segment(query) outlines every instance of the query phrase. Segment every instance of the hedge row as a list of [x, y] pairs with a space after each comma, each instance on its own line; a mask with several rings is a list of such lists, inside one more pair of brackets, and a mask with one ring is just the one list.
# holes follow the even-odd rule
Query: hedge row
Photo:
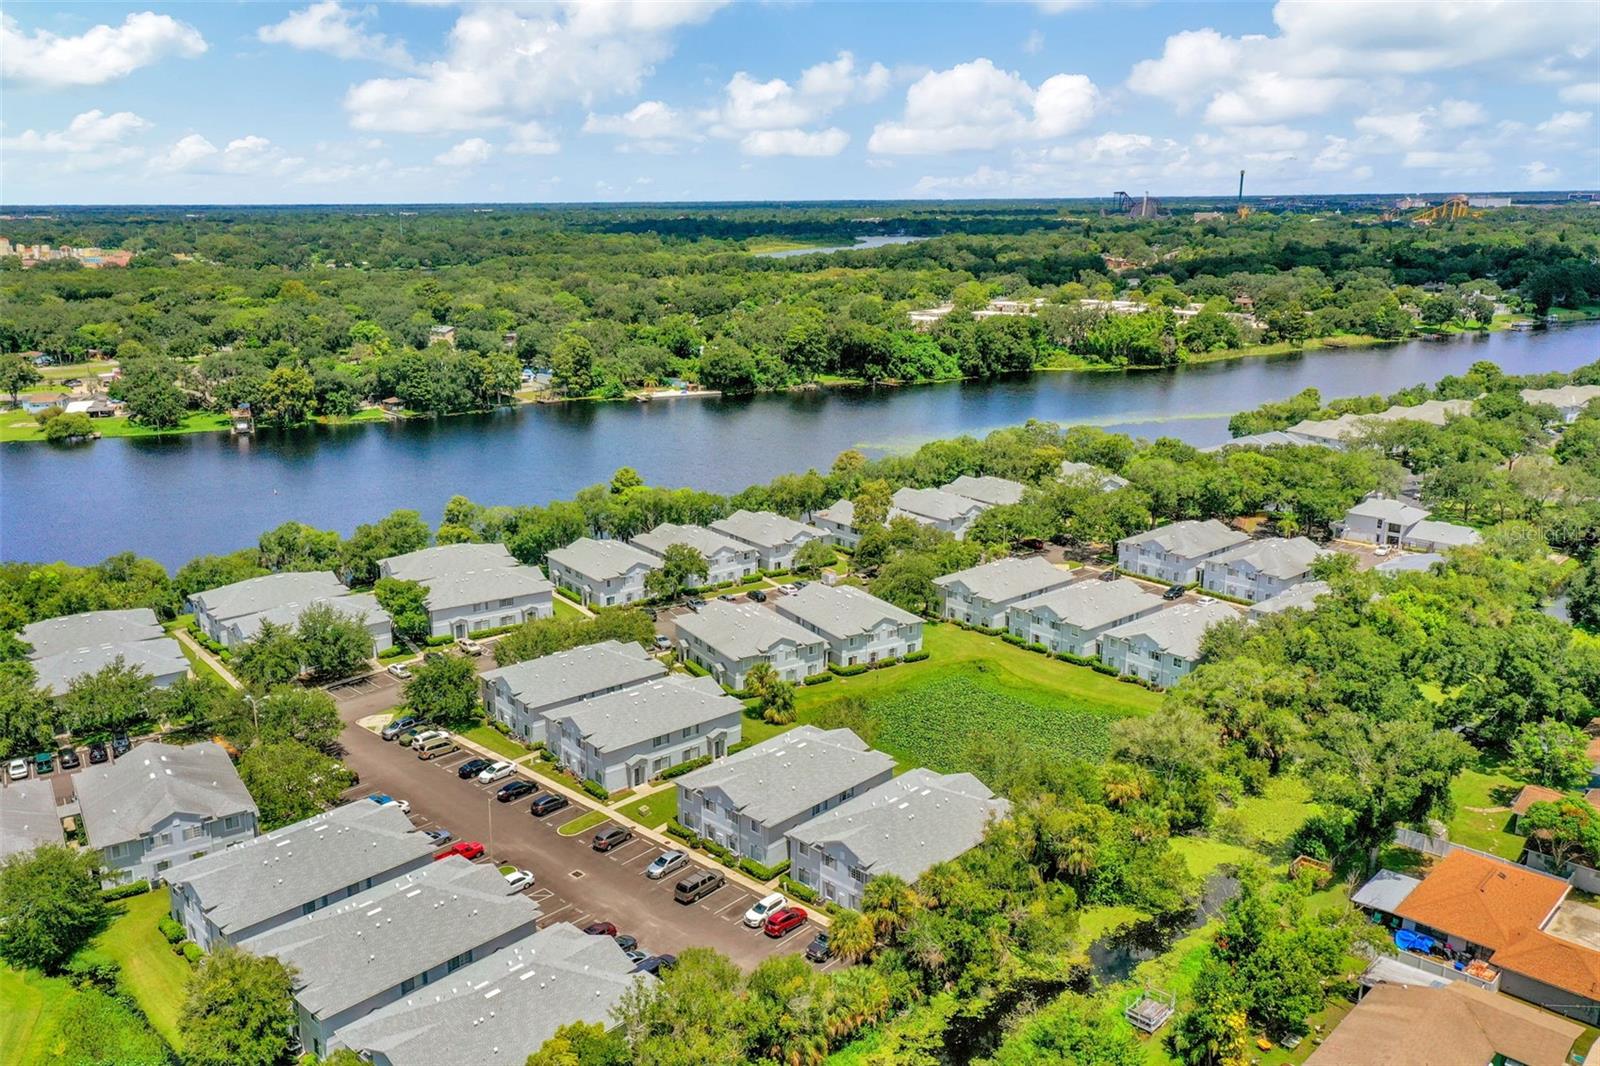
[[586, 778], [581, 781], [581, 787], [583, 791], [600, 801], [605, 802], [610, 798], [610, 794], [608, 790], [595, 781]]
[[760, 881], [767, 882], [786, 873], [790, 867], [790, 861], [785, 859], [771, 866], [766, 866], [757, 862], [753, 859], [747, 857], [740, 860], [738, 864], [739, 869]]
[[656, 776], [657, 780], [670, 780], [683, 775], [710, 764], [712, 757], [708, 755], [695, 758], [670, 767]]
[[693, 660], [684, 658], [680, 660], [685, 669], [692, 675], [696, 677], [705, 677], [710, 675], [708, 670]]
[[808, 904], [816, 904], [819, 897], [816, 891], [805, 885], [784, 875], [780, 882], [780, 887], [786, 895]]
[[555, 593], [572, 602], [578, 604], [582, 604], [581, 596], [577, 593], [563, 586], [559, 585], [555, 587]]
[[830, 682], [834, 680], [834, 676], [831, 672], [812, 675], [804, 679], [803, 684], [809, 686], [818, 685]]
[[923, 661], [929, 658], [931, 653], [928, 650], [925, 649], [910, 653], [900, 658], [901, 663], [911, 663]]
[[101, 891], [101, 898], [108, 903], [144, 894], [150, 891], [151, 886], [148, 880], [140, 880]]
[[495, 636], [506, 633], [518, 628], [518, 624], [491, 627], [479, 630], [471, 631], [468, 635], [470, 639], [479, 640]]

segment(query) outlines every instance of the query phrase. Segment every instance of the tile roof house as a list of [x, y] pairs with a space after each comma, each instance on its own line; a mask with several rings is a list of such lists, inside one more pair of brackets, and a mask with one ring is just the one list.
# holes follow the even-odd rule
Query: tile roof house
[[42, 844], [61, 844], [64, 840], [62, 819], [57, 810], [53, 782], [47, 778], [11, 782], [0, 793], [0, 860], [14, 853], [31, 851]]
[[1190, 672], [1198, 661], [1203, 635], [1213, 624], [1242, 617], [1237, 609], [1218, 600], [1203, 599], [1181, 603], [1103, 632], [1100, 639], [1100, 659], [1121, 674], [1139, 677], [1162, 688], [1170, 688]]
[[1208, 590], [1254, 603], [1269, 599], [1308, 579], [1313, 562], [1329, 553], [1305, 537], [1283, 538], [1273, 537], [1250, 541], [1204, 559], [1200, 565], [1201, 584]]
[[1011, 806], [970, 773], [942, 775], [920, 767], [885, 782], [787, 831], [792, 877], [816, 891], [823, 900], [859, 910], [862, 891], [870, 878], [891, 873], [911, 883], [932, 865], [953, 859], [981, 842], [987, 824], [1006, 815]]
[[356, 1049], [375, 1066], [438, 1066], [443, 1063], [519, 1063], [541, 1047], [563, 1025], [578, 1022], [611, 1026], [611, 1012], [635, 984], [654, 984], [655, 978], [634, 971], [632, 962], [612, 937], [586, 935], [571, 923], [557, 923], [530, 935], [342, 1028], [331, 1045]]
[[1343, 539], [1381, 545], [1400, 546], [1414, 526], [1429, 517], [1429, 511], [1401, 501], [1380, 496], [1370, 496], [1349, 509], [1339, 527], [1339, 536]]
[[1383, 983], [1375, 985], [1310, 1055], [1305, 1066], [1460, 1066], [1464, 1064], [1519, 1063], [1528, 1066], [1563, 1066], [1583, 1027], [1497, 994], [1460, 982], [1448, 982], [1435, 988]]
[[231, 648], [255, 638], [264, 622], [293, 627], [306, 609], [323, 604], [358, 618], [373, 638], [375, 652], [392, 647], [391, 619], [370, 594], [352, 593], [331, 571], [274, 573], [197, 593], [188, 598], [196, 622], [208, 638]]
[[922, 646], [922, 619], [853, 586], [832, 586], [814, 581], [798, 592], [782, 596], [773, 603], [777, 613], [825, 639], [827, 643], [827, 659], [834, 665], [849, 666], [903, 656], [920, 650]]
[[504, 723], [525, 742], [547, 741], [550, 716], [560, 708], [603, 694], [661, 678], [668, 672], [666, 666], [638, 645], [609, 640], [482, 672], [480, 679], [487, 715]]
[[89, 846], [99, 851], [112, 880], [159, 879], [168, 868], [256, 836], [258, 809], [224, 750], [211, 741], [181, 747], [146, 741], [113, 762], [85, 767], [75, 778], [74, 785]]
[[167, 873], [171, 915], [184, 926], [189, 938], [208, 951], [225, 944], [237, 944], [430, 863], [438, 845], [413, 825], [398, 805], [356, 801], [172, 868]]
[[1019, 482], [993, 476], [980, 476], [962, 475], [940, 488], [940, 491], [974, 500], [992, 506], [1010, 505], [1020, 502], [1027, 488]]
[[677, 544], [686, 545], [698, 552], [706, 561], [708, 568], [702, 584], [713, 585], [740, 580], [752, 576], [761, 567], [759, 553], [755, 547], [714, 530], [699, 526], [663, 523], [630, 539], [630, 544], [664, 560], [668, 547]]
[[[1438, 937], [1460, 955], [1482, 958], [1500, 970], [1500, 991], [1591, 1025], [1600, 1022], [1600, 952], [1591, 941], [1600, 916], [1586, 905], [1569, 900], [1570, 883], [1526, 867], [1457, 848], [1438, 862], [1394, 912], [1407, 926]], [[1562, 913], [1568, 908], [1575, 908], [1570, 918]], [[1573, 929], [1581, 939], [1568, 938]]]
[[890, 779], [895, 764], [892, 757], [869, 748], [849, 729], [824, 730], [805, 724], [677, 779], [679, 820], [685, 827], [743, 856], [769, 866], [790, 858], [786, 834], [795, 827]]
[[611, 791], [643, 785], [671, 767], [704, 756], [719, 757], [742, 738], [743, 704], [729, 695], [711, 678], [675, 674], [565, 705], [547, 712], [549, 747], [561, 765]]
[[754, 547], [757, 551], [761, 570], [787, 570], [793, 567], [795, 552], [808, 541], [825, 538], [823, 530], [771, 512], [740, 510], [709, 524], [712, 530]]
[[299, 1034], [305, 1048], [318, 1056], [327, 1055], [333, 1039], [344, 1027], [535, 933], [541, 910], [527, 896], [507, 893], [505, 880], [493, 864], [476, 865], [456, 855], [405, 874], [242, 942], [240, 947], [256, 955], [273, 955], [296, 970], [294, 988]]
[[584, 604], [592, 606], [613, 606], [631, 603], [647, 598], [644, 579], [648, 573], [660, 567], [660, 558], [631, 545], [616, 540], [597, 540], [585, 537], [547, 554], [546, 561], [551, 579], [557, 585], [577, 594]]
[[973, 520], [992, 505], [939, 489], [901, 488], [892, 495], [892, 514], [897, 513], [924, 525], [950, 533], [958, 539], [962, 538]]
[[1044, 644], [1051, 652], [1093, 657], [1098, 651], [1100, 635], [1107, 630], [1160, 610], [1166, 605], [1162, 598], [1139, 583], [1124, 577], [1112, 581], [1080, 580], [1060, 588], [1013, 603], [1006, 614], [1009, 631], [1031, 643]]
[[1091, 464], [1064, 460], [1059, 466], [1059, 475], [1063, 480], [1092, 479], [1102, 491], [1114, 491], [1128, 486], [1129, 482], [1124, 478]]
[[1039, 555], [1024, 558], [1008, 557], [935, 578], [933, 583], [941, 592], [941, 617], [987, 627], [1006, 626], [1008, 609], [1019, 601], [1064, 587], [1075, 579], [1070, 571], [1056, 567]]
[[1124, 538], [1117, 543], [1118, 567], [1124, 571], [1171, 584], [1189, 585], [1200, 581], [1200, 565], [1202, 561], [1245, 543], [1249, 536], [1214, 519], [1201, 521], [1189, 520], [1176, 522]]
[[127, 610], [95, 611], [44, 620], [26, 625], [17, 636], [32, 648], [27, 656], [36, 674], [37, 687], [64, 696], [76, 677], [97, 672], [120, 657], [126, 665], [139, 668], [150, 675], [156, 688], [165, 688], [189, 673], [189, 663], [177, 641], [167, 635], [151, 609], [142, 608]]
[[828, 642], [820, 635], [755, 603], [732, 603], [714, 599], [693, 612], [675, 618], [680, 658], [703, 665], [719, 682], [737, 691], [744, 688], [749, 670], [758, 662], [767, 662], [784, 679], [795, 683], [827, 669]]
[[502, 544], [463, 543], [442, 545], [380, 560], [380, 575], [423, 584], [427, 591], [425, 603], [429, 614], [431, 636], [467, 637], [472, 632], [516, 624], [531, 619], [552, 617], [554, 586], [537, 566], [521, 566]]

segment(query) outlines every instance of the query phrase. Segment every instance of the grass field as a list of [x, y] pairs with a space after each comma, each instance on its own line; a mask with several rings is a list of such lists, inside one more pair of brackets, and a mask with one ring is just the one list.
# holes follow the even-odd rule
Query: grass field
[[[177, 427], [167, 430], [155, 430], [136, 424], [125, 418], [116, 417], [93, 420], [95, 430], [105, 437], [151, 437], [192, 433], [224, 431], [229, 428], [230, 420], [226, 414], [198, 413], [187, 416]], [[42, 428], [32, 415], [17, 411], [0, 417], [0, 442], [25, 441], [40, 441], [44, 440]]]
[[[220, 673], [197, 653], [193, 647], [179, 640], [178, 645], [190, 665], [191, 670], [198, 677], [209, 677], [224, 685], [226, 682]], [[164, 630], [171, 636], [181, 629], [187, 629], [193, 619], [193, 613], [180, 615], [163, 626]]]
[[620, 814], [648, 828], [658, 828], [670, 819], [677, 817], [677, 787], [670, 787], [640, 798], [632, 800], [616, 808]]
[[168, 894], [161, 890], [122, 901], [123, 913], [95, 941], [95, 946], [120, 964], [124, 983], [159, 1034], [175, 1047], [179, 1047], [177, 1021], [184, 995], [184, 988], [191, 971], [188, 963], [175, 954], [157, 928], [158, 920], [168, 913]]
[[560, 826], [557, 831], [560, 835], [570, 837], [577, 836], [590, 829], [608, 820], [610, 816], [606, 811], [591, 811]]
[[25, 1064], [49, 1062], [54, 1058], [59, 1030], [58, 1020], [74, 991], [68, 981], [43, 976], [34, 972], [14, 970], [0, 967], [0, 1048], [7, 1063]]
[[507, 759], [514, 760], [519, 759], [529, 754], [529, 749], [505, 736], [491, 726], [484, 724], [462, 732], [461, 736]]
[[555, 617], [570, 617], [575, 618], [588, 617], [579, 608], [561, 596], [554, 596], [553, 601], [553, 611]]
[[1524, 841], [1521, 837], [1506, 830], [1512, 815], [1506, 810], [1492, 810], [1497, 807], [1504, 808], [1521, 786], [1517, 781], [1488, 767], [1465, 769], [1453, 783], [1452, 790], [1455, 812], [1448, 821], [1449, 837], [1454, 842], [1515, 861], [1520, 856]]

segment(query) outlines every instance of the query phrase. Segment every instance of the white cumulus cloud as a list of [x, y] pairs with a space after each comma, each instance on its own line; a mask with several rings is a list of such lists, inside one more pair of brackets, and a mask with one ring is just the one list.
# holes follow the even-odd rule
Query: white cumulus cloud
[[47, 88], [97, 85], [116, 80], [170, 56], [192, 58], [205, 52], [208, 44], [196, 29], [171, 17], [148, 11], [129, 14], [118, 27], [103, 23], [74, 36], [59, 35], [43, 29], [24, 31], [12, 15], [0, 16], [0, 73], [6, 80]]
[[741, 140], [740, 147], [745, 154], [756, 156], [780, 156], [825, 157], [838, 155], [849, 142], [849, 135], [840, 128], [832, 127], [819, 131], [810, 131], [799, 129], [752, 131]]
[[258, 28], [257, 37], [264, 42], [287, 45], [298, 50], [323, 52], [340, 58], [371, 60], [403, 68], [412, 66], [413, 62], [403, 43], [392, 41], [383, 34], [369, 32], [364, 25], [374, 13], [371, 8], [360, 10], [345, 7], [336, 0], [321, 0], [306, 8], [292, 12], [279, 22]]
[[151, 123], [134, 113], [126, 111], [107, 114], [97, 108], [75, 116], [64, 129], [41, 133], [30, 128], [16, 137], [5, 138], [0, 145], [11, 151], [63, 153], [78, 153], [101, 151], [122, 141], [128, 136], [150, 128]]
[[869, 150], [884, 154], [935, 154], [958, 150], [988, 149], [1013, 141], [1057, 137], [1083, 127], [1093, 115], [1099, 103], [1099, 92], [1091, 80], [1080, 74], [1056, 74], [1035, 89], [1017, 73], [999, 69], [985, 57], [944, 70], [927, 73], [908, 88], [902, 119], [878, 124], [869, 141]]
[[512, 137], [505, 149], [508, 153], [516, 155], [549, 155], [559, 153], [560, 145], [553, 135], [537, 122], [528, 122], [512, 128]]
[[482, 137], [472, 137], [458, 143], [434, 157], [434, 163], [449, 167], [467, 167], [479, 165], [487, 161], [493, 152], [492, 146]]

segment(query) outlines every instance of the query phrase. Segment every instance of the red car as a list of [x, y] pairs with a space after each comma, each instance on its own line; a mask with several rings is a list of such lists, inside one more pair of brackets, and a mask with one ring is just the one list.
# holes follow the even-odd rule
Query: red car
[[434, 862], [458, 855], [468, 860], [476, 859], [484, 854], [485, 848], [480, 842], [472, 841], [459, 841], [434, 856]]
[[781, 938], [794, 929], [805, 924], [808, 916], [803, 908], [791, 906], [773, 912], [766, 920], [764, 930], [768, 937]]
[[587, 926], [583, 931], [589, 935], [599, 935], [615, 937], [618, 933], [617, 927], [613, 923], [606, 921], [596, 921]]

